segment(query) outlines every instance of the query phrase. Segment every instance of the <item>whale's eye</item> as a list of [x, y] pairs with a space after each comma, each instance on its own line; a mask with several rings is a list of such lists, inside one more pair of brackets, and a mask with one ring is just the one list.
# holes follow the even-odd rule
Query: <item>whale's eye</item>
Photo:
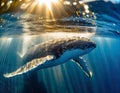
[[91, 47], [90, 44], [85, 44], [84, 49], [90, 48]]

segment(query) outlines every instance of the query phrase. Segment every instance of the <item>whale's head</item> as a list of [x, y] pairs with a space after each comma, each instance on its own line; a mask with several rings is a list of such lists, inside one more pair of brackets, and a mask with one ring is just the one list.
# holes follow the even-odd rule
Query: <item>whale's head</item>
[[68, 53], [72, 55], [81, 56], [86, 54], [93, 50], [93, 49], [97, 47], [96, 46], [95, 42], [94, 42], [91, 40], [87, 38], [83, 37], [73, 37], [71, 38], [67, 38], [66, 42], [62, 44], [58, 49], [57, 47], [57, 51], [56, 51], [59, 56], [60, 56], [65, 53], [67, 52]]
[[96, 46], [95, 42], [94, 42], [88, 38], [82, 37], [75, 37], [73, 38], [67, 42], [66, 47], [68, 50], [75, 50], [76, 49], [90, 52], [92, 50], [95, 48], [96, 48]]
[[80, 50], [92, 49], [96, 48], [96, 46], [95, 42], [94, 42], [88, 38], [82, 37], [75, 37], [70, 40], [68, 42], [66, 47], [69, 49], [82, 49]]

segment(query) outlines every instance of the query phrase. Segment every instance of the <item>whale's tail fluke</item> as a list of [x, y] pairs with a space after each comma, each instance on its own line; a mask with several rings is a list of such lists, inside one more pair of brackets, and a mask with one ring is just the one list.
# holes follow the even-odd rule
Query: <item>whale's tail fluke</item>
[[75, 62], [80, 66], [83, 71], [88, 77], [92, 77], [92, 73], [88, 67], [87, 63], [86, 62], [86, 61], [79, 57], [72, 60]]

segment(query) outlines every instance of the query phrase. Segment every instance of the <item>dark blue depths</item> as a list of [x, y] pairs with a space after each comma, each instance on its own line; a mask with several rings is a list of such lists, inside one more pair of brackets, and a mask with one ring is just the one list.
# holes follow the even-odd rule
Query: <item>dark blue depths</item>
[[23, 40], [16, 39], [8, 40], [7, 40], [6, 44], [5, 42], [1, 40], [0, 49], [0, 76], [0, 93], [49, 93], [119, 93], [120, 89], [120, 73], [119, 75], [120, 67], [120, 54], [119, 50], [120, 46], [120, 42], [119, 38], [115, 38], [101, 37], [96, 36], [91, 38], [97, 43], [97, 48], [87, 55], [83, 57], [88, 63], [93, 73], [93, 77], [92, 78], [88, 78], [76, 64], [70, 61], [66, 63], [52, 68], [44, 69], [34, 72], [29, 73], [11, 78], [4, 78], [3, 75], [4, 73], [13, 71], [14, 70], [21, 66], [22, 64], [21, 60], [17, 56], [16, 51], [20, 50], [20, 46], [19, 46], [22, 41]]

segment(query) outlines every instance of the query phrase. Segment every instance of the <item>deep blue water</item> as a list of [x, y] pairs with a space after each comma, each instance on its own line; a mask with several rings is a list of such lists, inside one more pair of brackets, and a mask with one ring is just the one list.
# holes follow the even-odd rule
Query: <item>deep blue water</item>
[[[88, 2], [89, 7], [92, 12], [94, 12], [96, 19], [85, 19], [81, 17], [73, 17], [65, 18], [63, 22], [59, 21], [57, 25], [52, 22], [47, 27], [43, 25], [44, 21], [42, 24], [41, 20], [38, 20], [39, 15], [30, 14], [28, 13], [26, 14], [18, 10], [16, 13], [7, 13], [0, 15], [0, 18], [2, 18], [2, 22], [0, 22], [0, 93], [120, 93], [120, 15], [120, 4], [116, 3], [107, 2], [99, 1], [93, 2]], [[30, 46], [35, 45], [48, 40], [66, 36], [71, 36], [78, 35], [88, 37], [92, 39], [96, 43], [97, 47], [92, 52], [82, 57], [87, 61], [89, 66], [92, 71], [93, 75], [91, 78], [88, 78], [76, 64], [71, 61], [69, 61], [64, 64], [54, 67], [37, 71], [35, 71], [14, 77], [10, 78], [4, 78], [3, 75], [4, 73], [11, 72], [15, 70], [22, 65], [22, 61], [19, 57], [17, 53], [18, 52], [24, 53]], [[75, 21], [78, 20], [80, 21]]]

